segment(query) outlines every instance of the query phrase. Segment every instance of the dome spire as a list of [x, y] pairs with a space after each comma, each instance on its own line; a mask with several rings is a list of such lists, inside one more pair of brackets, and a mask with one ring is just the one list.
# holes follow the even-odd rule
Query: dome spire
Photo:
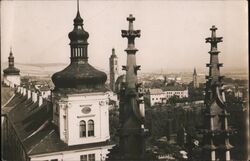
[[19, 69], [15, 68], [14, 63], [14, 58], [12, 50], [12, 47], [10, 47], [10, 51], [8, 59], [8, 66], [9, 64], [8, 68], [7, 68], [3, 71], [4, 73], [4, 75], [19, 75], [20, 71]]
[[79, 0], [77, 0], [77, 12], [79, 12]]
[[88, 43], [87, 41], [89, 36], [88, 32], [84, 30], [83, 25], [83, 20], [80, 15], [79, 6], [79, 0], [77, 0], [77, 13], [74, 19], [74, 27], [72, 31], [68, 35], [70, 42], [70, 55], [71, 63], [63, 70], [52, 75], [52, 80], [55, 86], [55, 90], [64, 90], [68, 92], [74, 92], [79, 91], [83, 92], [90, 91], [106, 91], [105, 82], [108, 79], [105, 73], [96, 69], [88, 63]]
[[71, 52], [71, 62], [83, 63], [88, 61], [88, 54], [87, 47], [88, 49], [88, 44], [87, 40], [89, 36], [88, 32], [84, 30], [83, 25], [83, 20], [80, 15], [79, 6], [79, 0], [77, 0], [77, 12], [76, 16], [74, 20], [74, 26], [73, 31], [70, 32], [68, 36], [70, 40]]

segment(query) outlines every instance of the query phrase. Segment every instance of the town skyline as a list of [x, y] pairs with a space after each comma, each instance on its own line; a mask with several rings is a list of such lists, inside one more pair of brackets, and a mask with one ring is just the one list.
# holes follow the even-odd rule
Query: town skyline
[[[141, 36], [140, 41], [135, 40], [135, 46], [139, 49], [137, 61], [142, 66], [142, 71], [168, 69], [193, 69], [194, 67], [206, 70], [205, 64], [209, 62], [209, 44], [205, 44], [205, 38], [211, 36], [209, 28], [213, 25], [218, 26], [217, 36], [223, 36], [223, 42], [218, 45], [218, 48], [222, 53], [219, 61], [224, 64], [224, 69], [237, 68], [247, 69], [248, 62], [247, 17], [247, 1], [232, 1], [228, 2], [220, 1], [207, 1], [203, 3], [196, 1], [190, 1], [186, 2], [180, 1], [176, 2], [170, 1], [145, 1], [141, 2], [137, 1], [128, 1], [124, 2], [118, 1], [82, 1], [80, 4], [80, 9], [84, 22], [84, 29], [89, 32], [90, 36], [89, 41], [89, 62], [95, 66], [104, 69], [108, 69], [108, 59], [111, 54], [112, 48], [115, 48], [118, 58], [119, 68], [126, 63], [126, 55], [124, 50], [127, 42], [121, 38], [121, 29], [126, 29], [127, 27], [125, 20], [129, 13], [134, 15], [136, 19], [134, 26], [135, 29], [141, 29]], [[73, 25], [72, 18], [75, 17], [75, 12], [72, 12], [76, 6], [74, 1], [2, 1], [1, 28], [2, 42], [1, 55], [2, 63], [8, 60], [9, 50], [12, 45], [16, 63], [69, 63], [70, 52], [69, 41], [67, 34], [73, 29]]]

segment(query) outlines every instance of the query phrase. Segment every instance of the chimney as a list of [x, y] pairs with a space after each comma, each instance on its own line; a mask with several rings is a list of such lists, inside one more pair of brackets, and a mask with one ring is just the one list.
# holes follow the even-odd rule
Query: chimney
[[17, 91], [19, 94], [20, 92], [20, 86], [18, 86]]
[[43, 98], [40, 94], [39, 96], [39, 100], [38, 104], [40, 107], [43, 103]]
[[23, 87], [21, 87], [21, 88], [20, 92], [21, 90], [20, 94], [23, 94], [23, 90], [24, 92]]
[[26, 94], [26, 90], [27, 90], [24, 86], [23, 91], [23, 96], [27, 95]]
[[31, 92], [28, 88], [27, 93], [27, 98], [30, 99], [31, 97]]
[[32, 93], [32, 100], [34, 103], [37, 102], [37, 94], [34, 90]]

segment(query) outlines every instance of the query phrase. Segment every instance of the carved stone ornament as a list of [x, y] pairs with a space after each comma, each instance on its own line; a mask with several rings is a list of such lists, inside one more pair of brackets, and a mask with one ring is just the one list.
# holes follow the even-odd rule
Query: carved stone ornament
[[91, 108], [89, 107], [86, 107], [82, 108], [81, 112], [82, 110], [82, 113], [87, 114], [91, 112]]
[[101, 106], [103, 106], [105, 103], [105, 101], [100, 101], [99, 104]]

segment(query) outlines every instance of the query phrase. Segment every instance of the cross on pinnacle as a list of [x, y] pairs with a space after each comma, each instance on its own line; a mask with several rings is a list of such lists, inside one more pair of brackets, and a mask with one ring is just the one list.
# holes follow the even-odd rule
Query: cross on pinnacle
[[211, 32], [212, 30], [211, 37], [206, 38], [206, 43], [211, 43], [211, 48], [214, 49], [212, 50], [217, 49], [217, 43], [222, 42], [222, 37], [216, 37], [216, 31], [217, 29], [214, 24], [211, 29], [210, 27]]
[[133, 29], [133, 21], [135, 21], [135, 16], [134, 18], [132, 14], [130, 14], [128, 18], [127, 16], [127, 21], [129, 21], [129, 30], [132, 31]]
[[140, 30], [134, 30], [133, 27], [133, 21], [135, 21], [135, 16], [134, 18], [132, 14], [130, 14], [128, 18], [127, 16], [127, 21], [129, 21], [129, 29], [127, 30], [122, 30], [122, 35], [123, 39], [125, 36], [128, 40], [128, 48], [125, 50], [136, 51], [138, 50], [134, 47], [134, 40], [136, 37], [140, 37]]
[[215, 25], [213, 25], [212, 28], [209, 29], [213, 32], [212, 33], [211, 37], [214, 38], [216, 37], [216, 33], [217, 27], [216, 29]]

